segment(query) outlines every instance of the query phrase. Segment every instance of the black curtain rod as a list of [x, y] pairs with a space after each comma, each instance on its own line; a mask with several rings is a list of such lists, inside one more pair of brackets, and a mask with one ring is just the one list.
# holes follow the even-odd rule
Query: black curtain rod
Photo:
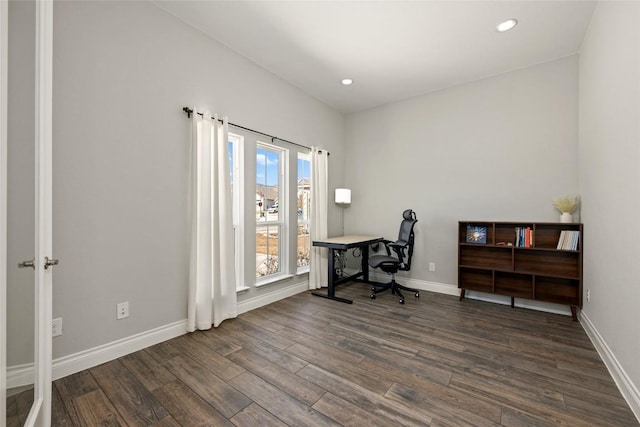
[[[255, 133], [271, 138], [271, 142], [277, 140], [285, 142], [296, 146], [311, 150], [311, 148], [300, 144], [270, 135], [263, 132], [252, 129], [239, 125], [229, 122], [228, 124], [231, 126], [251, 132]], [[190, 118], [194, 111], [188, 107], [183, 107], [182, 111], [183, 110], [188, 116]], [[203, 113], [196, 113], [199, 115], [204, 117]], [[210, 118], [215, 119], [214, 116]], [[221, 122], [223, 120], [217, 119]], [[331, 154], [327, 152], [327, 155]], [[320, 153], [323, 151], [319, 151]]]

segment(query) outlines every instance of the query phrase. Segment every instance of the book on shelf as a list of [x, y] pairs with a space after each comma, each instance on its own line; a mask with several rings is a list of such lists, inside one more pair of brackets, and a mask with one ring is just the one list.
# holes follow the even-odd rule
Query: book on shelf
[[530, 228], [529, 230], [530, 236], [530, 247], [535, 247], [534, 238], [534, 230]]
[[514, 246], [522, 248], [529, 248], [534, 247], [534, 230], [530, 227], [515, 227], [515, 239]]
[[562, 230], [560, 235], [556, 249], [561, 250], [569, 250], [576, 251], [578, 247], [580, 234], [579, 230]]
[[563, 229], [560, 234], [560, 235], [556, 249], [560, 250], [562, 247], [564, 240], [565, 236], [565, 232]]

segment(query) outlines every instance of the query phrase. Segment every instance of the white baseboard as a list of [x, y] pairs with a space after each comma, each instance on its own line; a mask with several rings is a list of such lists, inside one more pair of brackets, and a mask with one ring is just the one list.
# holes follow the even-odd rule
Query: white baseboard
[[13, 366], [8, 366], [6, 369], [6, 388], [8, 389], [25, 386], [29, 385], [34, 383], [34, 378], [33, 363], [24, 364]]
[[[187, 320], [185, 319], [106, 344], [54, 360], [52, 368], [53, 372], [53, 380], [61, 378], [101, 364], [165, 341], [186, 334]], [[238, 304], [238, 314], [246, 312], [307, 290], [309, 283], [305, 281], [258, 297], [243, 301]], [[33, 378], [33, 373], [29, 372], [30, 377], [23, 374], [22, 378]], [[29, 370], [32, 371], [32, 364]]]
[[581, 312], [580, 316], [581, 324], [599, 354], [621, 393], [629, 405], [632, 411], [640, 423], [640, 392], [636, 386], [629, 377], [603, 338], [585, 313]]
[[[398, 276], [397, 280], [406, 286], [420, 290], [428, 291], [450, 295], [459, 296], [460, 292], [459, 288], [455, 285], [449, 284], [402, 277]], [[570, 307], [560, 305], [520, 299], [516, 298], [515, 307], [530, 309], [564, 315], [571, 315]], [[468, 291], [464, 294], [466, 298], [505, 305], [510, 305], [510, 297], [504, 297], [497, 295]], [[388, 274], [373, 272], [369, 272], [370, 279], [378, 282], [385, 283], [390, 280]], [[355, 274], [357, 270], [344, 270], [348, 274]]]
[[307, 280], [273, 291], [244, 300], [238, 303], [237, 308], [238, 315], [255, 309], [278, 301], [285, 298], [307, 291], [309, 288], [308, 280]]
[[[403, 277], [398, 276], [397, 281], [405, 286], [425, 291], [457, 296], [459, 295], [459, 290], [457, 286], [443, 283], [435, 282]], [[369, 272], [369, 279], [376, 282], [382, 283], [386, 283], [390, 281], [390, 275], [376, 272]], [[345, 274], [350, 275], [356, 274], [358, 270], [345, 269]]]
[[[52, 363], [52, 379], [55, 380], [90, 368], [176, 337], [186, 334], [187, 320], [185, 319], [90, 349], [56, 359]], [[238, 314], [246, 312], [308, 290], [308, 280], [277, 290], [238, 303]], [[33, 363], [7, 367], [6, 387], [11, 388], [25, 386], [33, 383], [34, 374], [33, 369]]]
[[186, 334], [187, 320], [185, 319], [128, 337], [67, 356], [62, 357], [54, 360], [52, 368], [52, 376], [54, 380], [70, 375], [115, 359], [131, 353], [179, 336]]
[[[56, 359], [52, 363], [52, 379], [55, 380], [104, 363], [145, 348], [185, 334], [187, 323], [186, 319], [105, 344], [100, 346]], [[6, 382], [7, 388], [26, 386], [32, 384], [34, 380], [33, 363], [7, 367], [7, 375]]]
[[[459, 288], [455, 285], [443, 283], [426, 281], [417, 279], [398, 277], [398, 281], [406, 286], [420, 290], [428, 291], [450, 295], [459, 296], [460, 292]], [[564, 306], [520, 299], [516, 299], [515, 306], [520, 308], [524, 308], [566, 315], [571, 315], [570, 309]], [[467, 291], [465, 295], [465, 298], [506, 305], [510, 305], [510, 297], [504, 297], [496, 295]], [[389, 275], [380, 273], [369, 273], [372, 280], [385, 283], [389, 281]], [[355, 273], [354, 270], [351, 274]]]

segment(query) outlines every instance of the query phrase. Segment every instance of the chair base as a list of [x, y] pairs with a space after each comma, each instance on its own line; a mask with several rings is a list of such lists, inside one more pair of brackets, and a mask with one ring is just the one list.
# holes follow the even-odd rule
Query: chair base
[[370, 299], [376, 299], [377, 294], [391, 289], [392, 295], [399, 295], [399, 304], [404, 304], [405, 298], [401, 292], [401, 290], [409, 291], [410, 292], [414, 292], [415, 298], [419, 298], [419, 291], [415, 289], [409, 288], [397, 283], [393, 277], [390, 282], [379, 287], [374, 286], [371, 289]]

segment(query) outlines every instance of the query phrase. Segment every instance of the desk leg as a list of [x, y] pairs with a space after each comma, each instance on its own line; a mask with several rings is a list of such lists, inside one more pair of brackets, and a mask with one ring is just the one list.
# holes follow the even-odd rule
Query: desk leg
[[311, 293], [315, 296], [318, 296], [349, 304], [352, 304], [353, 301], [348, 299], [337, 297], [335, 295], [334, 273], [335, 269], [334, 266], [335, 254], [333, 248], [329, 248], [328, 253], [328, 284], [327, 295], [315, 292]]
[[369, 267], [368, 263], [369, 253], [369, 245], [368, 245], [361, 247], [362, 262], [361, 267], [363, 275], [363, 281], [367, 283], [369, 283]]
[[327, 293], [330, 298], [335, 298], [335, 276], [334, 278], [335, 270], [335, 251], [333, 248], [329, 248], [328, 253], [328, 288]]

